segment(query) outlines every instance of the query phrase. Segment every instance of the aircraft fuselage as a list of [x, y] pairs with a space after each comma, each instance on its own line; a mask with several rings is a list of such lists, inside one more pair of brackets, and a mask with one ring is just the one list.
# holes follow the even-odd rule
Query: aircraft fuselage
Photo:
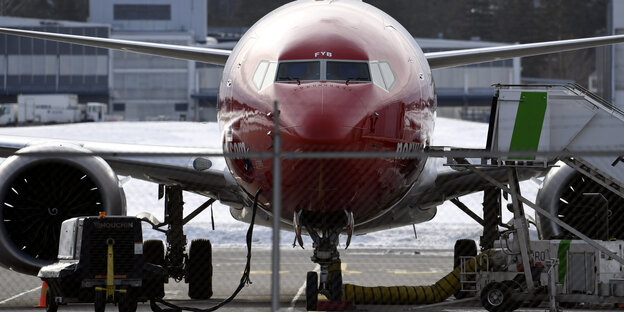
[[[279, 120], [284, 152], [335, 152], [356, 151], [387, 152], [411, 152], [421, 150], [430, 144], [433, 130], [437, 103], [431, 70], [421, 49], [401, 25], [385, 13], [360, 1], [299, 1], [280, 8], [259, 21], [240, 41], [226, 64], [219, 92], [219, 117], [224, 150], [231, 153], [271, 152], [274, 123], [273, 108], [275, 100], [279, 106]], [[334, 216], [352, 212], [356, 223], [365, 222], [398, 201], [417, 180], [425, 164], [425, 159], [285, 159], [282, 168], [282, 218], [291, 221], [295, 212], [304, 211], [310, 223], [322, 228]], [[272, 159], [226, 159], [232, 174], [242, 188], [252, 196], [261, 187], [263, 192], [259, 201], [266, 209], [271, 210]]]

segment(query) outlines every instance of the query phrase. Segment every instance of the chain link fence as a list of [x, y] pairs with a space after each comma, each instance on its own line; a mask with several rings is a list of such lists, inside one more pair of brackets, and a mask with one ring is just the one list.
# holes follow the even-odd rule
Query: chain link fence
[[[82, 212], [81, 203], [92, 203], [96, 215], [106, 199], [87, 197], [103, 188], [81, 183], [89, 174], [72, 173], [72, 163], [63, 160], [100, 157], [122, 172], [131, 172], [131, 164], [148, 173], [119, 176], [129, 217], [146, 211], [154, 215], [160, 224], [143, 223], [143, 239], [167, 242], [165, 231], [171, 229], [175, 204], [183, 204], [185, 218], [199, 207], [196, 217], [184, 224], [184, 236], [178, 237], [185, 255], [177, 264], [182, 273], [169, 279], [164, 288], [164, 299], [196, 308], [213, 305], [229, 297], [236, 288], [245, 270], [247, 232], [257, 192], [256, 226], [253, 230], [251, 265], [248, 272], [251, 284], [244, 287], [234, 302], [234, 309], [261, 310], [305, 310], [310, 308], [310, 271], [316, 278], [321, 307], [327, 299], [349, 300], [371, 305], [372, 310], [386, 311], [389, 307], [375, 306], [382, 303], [408, 304], [421, 291], [439, 291], [421, 303], [439, 302], [450, 296], [463, 297], [455, 288], [441, 290], [409, 288], [392, 290], [393, 286], [435, 286], [459, 265], [458, 248], [473, 244], [476, 252], [505, 247], [499, 244], [508, 239], [521, 240], [522, 234], [509, 232], [519, 226], [514, 219], [513, 186], [508, 167], [518, 174], [520, 194], [596, 241], [618, 243], [622, 236], [619, 185], [603, 185], [558, 161], [601, 157], [612, 159], [613, 170], [621, 170], [624, 162], [618, 149], [573, 151], [503, 152], [487, 150], [488, 124], [438, 118], [433, 140], [435, 146], [458, 146], [464, 149], [403, 147], [397, 142], [368, 142], [358, 148], [346, 145], [293, 144], [279, 137], [289, 130], [278, 128], [261, 141], [268, 144], [264, 149], [248, 150], [242, 145], [227, 147], [227, 153], [211, 152], [220, 149], [222, 140], [217, 124], [173, 123], [138, 123], [86, 124], [1, 129], [0, 134], [39, 137], [38, 141], [48, 145], [60, 140], [114, 142], [119, 152], [25, 151], [18, 158], [39, 157], [42, 165], [54, 158], [55, 166], [27, 167], [31, 172], [14, 181], [3, 179], [3, 242], [20, 253], [43, 259], [55, 258], [57, 248], [45, 248], [57, 242], [52, 236], [60, 230], [58, 216], [73, 217]], [[17, 273], [9, 269], [0, 271], [5, 282], [0, 287], [0, 309], [26, 309], [41, 301], [41, 282], [39, 278]], [[525, 227], [531, 240], [546, 239], [560, 240], [579, 239], [577, 235], [538, 215], [525, 203]], [[209, 239], [211, 247], [205, 258], [198, 258], [200, 280], [187, 276], [194, 246], [203, 239]], [[231, 174], [230, 189], [220, 186], [202, 189], [213, 177], [208, 172]], [[179, 185], [184, 190], [182, 203], [167, 199], [172, 190], [159, 185]], [[531, 254], [531, 266], [558, 257], [553, 249], [549, 255]], [[189, 280], [205, 289], [210, 286], [210, 295], [189, 293]], [[170, 241], [163, 249], [164, 261], [169, 261], [175, 244]], [[122, 149], [131, 145], [156, 146], [148, 152]], [[534, 271], [539, 290], [546, 293], [547, 283]], [[195, 180], [181, 181], [177, 171], [197, 175]], [[519, 160], [528, 156], [553, 160], [546, 162]], [[240, 202], [226, 197], [221, 189], [236, 194]], [[382, 146], [397, 145], [397, 152], [384, 152]], [[198, 303], [188, 301], [190, 296], [211, 300]], [[480, 177], [476, 170], [495, 180], [499, 185]], [[516, 277], [525, 279], [523, 271], [515, 267]], [[371, 287], [353, 290], [341, 284]], [[573, 292], [589, 294], [588, 288], [580, 287]], [[279, 210], [283, 221], [276, 223], [273, 218]], [[613, 250], [613, 245], [606, 246], [621, 257], [623, 249]], [[536, 302], [520, 301], [517, 306], [527, 306]], [[166, 153], [159, 152], [158, 146], [169, 146]], [[477, 256], [471, 252], [461, 252], [462, 256]], [[617, 287], [613, 286], [611, 295], [617, 295]], [[221, 201], [206, 201], [217, 196]], [[139, 305], [139, 309], [149, 309], [147, 305]], [[611, 277], [617, 281], [619, 272]]]

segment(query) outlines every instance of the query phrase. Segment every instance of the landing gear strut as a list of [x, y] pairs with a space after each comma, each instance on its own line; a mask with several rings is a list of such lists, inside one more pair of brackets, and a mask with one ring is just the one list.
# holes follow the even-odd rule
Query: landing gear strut
[[308, 232], [313, 240], [314, 254], [311, 258], [312, 261], [320, 266], [320, 278], [316, 272], [308, 272], [306, 291], [307, 310], [316, 309], [317, 295], [322, 294], [331, 301], [342, 301], [342, 277], [340, 256], [337, 248], [339, 240], [339, 235], [341, 230], [327, 231], [323, 231], [322, 236], [315, 231], [307, 227]]
[[[185, 218], [183, 217], [184, 205], [182, 188], [178, 186], [161, 186], [159, 188], [159, 199], [165, 198], [165, 220], [161, 223], [154, 217], [146, 213], [141, 214], [136, 216], [152, 224], [155, 230], [165, 233], [167, 245], [163, 265], [169, 277], [178, 282], [184, 280], [189, 283], [189, 298], [194, 299], [209, 299], [212, 294], [212, 268], [211, 245], [209, 240], [202, 239], [192, 240], [190, 249], [187, 253], [187, 238], [183, 230], [184, 225], [212, 204], [216, 200], [212, 199], [203, 204]], [[161, 229], [166, 226], [167, 230]]]
[[167, 248], [165, 259], [166, 268], [169, 275], [178, 282], [184, 279], [186, 273], [184, 267], [185, 262], [188, 260], [184, 252], [186, 248], [187, 241], [186, 236], [183, 231], [183, 196], [182, 189], [178, 186], [167, 186], [165, 189], [165, 223], [169, 225], [166, 232]]

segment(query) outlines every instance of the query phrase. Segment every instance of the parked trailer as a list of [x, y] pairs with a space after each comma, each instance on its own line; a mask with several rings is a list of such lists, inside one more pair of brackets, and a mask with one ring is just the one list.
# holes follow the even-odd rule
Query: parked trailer
[[27, 124], [31, 123], [38, 124], [61, 123], [71, 123], [81, 121], [81, 112], [78, 106], [78, 99], [77, 95], [71, 94], [55, 94], [51, 95], [18, 95], [18, 124]]
[[85, 104], [78, 104], [78, 95], [72, 94], [52, 94], [50, 95], [19, 95], [17, 104], [0, 105], [0, 126], [13, 125], [45, 124], [64, 123], [87, 122], [118, 121], [122, 120], [123, 116], [108, 115], [108, 109], [107, 104], [103, 103], [90, 102]]

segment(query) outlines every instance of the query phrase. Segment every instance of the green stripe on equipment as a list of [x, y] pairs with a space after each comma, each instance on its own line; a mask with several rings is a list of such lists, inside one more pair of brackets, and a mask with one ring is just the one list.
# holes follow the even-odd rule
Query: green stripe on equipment
[[[547, 106], [547, 92], [522, 92], [516, 117], [515, 124], [510, 145], [510, 152], [536, 152], [538, 148], [543, 126], [545, 114]], [[535, 157], [517, 157], [511, 159], [522, 160], [535, 160]]]
[[567, 268], [567, 253], [569, 250], [571, 241], [569, 240], [562, 240], [559, 245], [558, 249], [558, 253], [557, 256], [559, 260], [558, 273], [558, 275], [559, 283], [564, 285]]

